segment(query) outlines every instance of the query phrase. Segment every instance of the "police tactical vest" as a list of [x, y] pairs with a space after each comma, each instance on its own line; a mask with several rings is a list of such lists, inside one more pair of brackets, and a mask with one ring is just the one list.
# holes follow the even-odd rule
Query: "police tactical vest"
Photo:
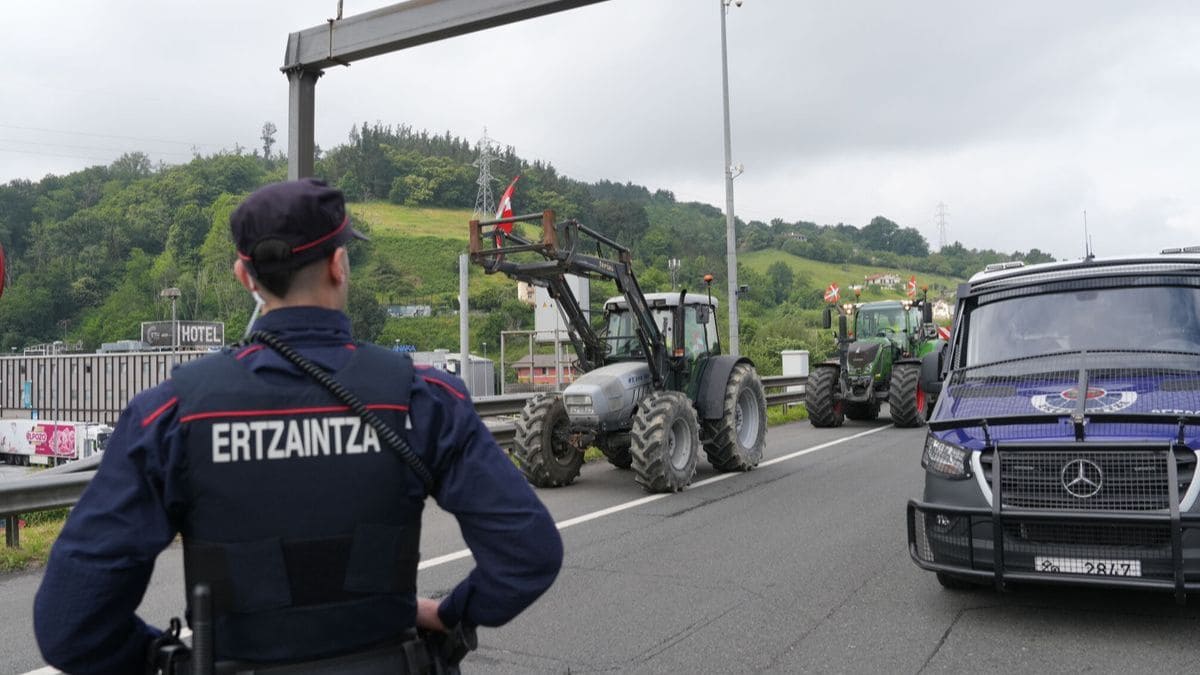
[[[188, 509], [181, 519], [187, 588], [203, 581], [211, 586], [214, 603], [216, 653], [221, 657], [266, 662], [319, 657], [349, 651], [395, 637], [415, 625], [415, 592], [424, 486], [400, 456], [382, 444], [377, 433], [318, 384], [299, 372], [286, 387], [257, 375], [227, 352], [180, 367], [172, 377], [179, 399], [180, 426], [187, 452], [183, 465]], [[347, 365], [333, 376], [403, 437], [413, 372], [410, 358], [368, 345], [359, 345]]]

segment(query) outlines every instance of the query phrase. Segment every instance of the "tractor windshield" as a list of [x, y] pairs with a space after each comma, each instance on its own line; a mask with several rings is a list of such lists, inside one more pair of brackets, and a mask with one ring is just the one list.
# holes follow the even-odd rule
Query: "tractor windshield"
[[[637, 323], [629, 309], [610, 309], [607, 314], [604, 334], [603, 338], [607, 344], [609, 357], [643, 357], [641, 345], [637, 337]], [[670, 306], [652, 310], [655, 322], [663, 336], [669, 350], [673, 345], [672, 314]]]
[[904, 332], [905, 328], [904, 310], [898, 306], [893, 307], [880, 307], [876, 308], [862, 307], [857, 312], [855, 335], [859, 338], [876, 337], [885, 337]]
[[963, 318], [966, 340], [964, 365], [969, 366], [1066, 351], [1103, 350], [1162, 351], [1200, 353], [1200, 288], [1148, 287], [1088, 289], [1010, 298], [981, 304]]

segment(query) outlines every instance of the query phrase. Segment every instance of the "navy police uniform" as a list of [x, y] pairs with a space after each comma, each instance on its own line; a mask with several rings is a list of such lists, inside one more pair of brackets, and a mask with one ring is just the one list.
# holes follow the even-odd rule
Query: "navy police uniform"
[[[271, 350], [257, 345], [178, 369], [177, 378], [137, 395], [120, 418], [96, 475], [72, 513], [54, 547], [35, 604], [35, 632], [47, 662], [69, 672], [133, 672], [141, 667], [146, 647], [158, 633], [135, 615], [159, 553], [182, 531], [190, 558], [219, 582], [213, 590], [218, 609], [234, 610], [218, 626], [217, 643], [220, 656], [261, 660], [314, 658], [396, 636], [415, 623], [415, 548], [425, 487], [415, 473], [311, 380]], [[561, 539], [545, 508], [485, 428], [460, 380], [437, 369], [415, 368], [407, 410], [393, 398], [380, 363], [395, 377], [400, 359], [352, 342], [347, 316], [333, 310], [300, 308], [274, 310], [255, 322], [334, 375], [396, 429], [405, 429], [404, 413], [413, 424], [402, 433], [438, 479], [433, 496], [441, 508], [456, 516], [477, 566], [439, 605], [444, 624], [501, 625], [527, 607], [554, 581], [562, 559]], [[229, 394], [231, 382], [196, 383], [191, 372], [208, 373], [206, 361], [220, 361], [239, 389]], [[322, 570], [336, 570], [339, 583], [321, 583]], [[184, 383], [193, 390], [185, 397], [177, 386]]]
[[[34, 606], [35, 634], [46, 662], [69, 672], [127, 673], [142, 670], [148, 647], [160, 633], [136, 616], [158, 554], [182, 534], [187, 585], [205, 581], [213, 591], [217, 657], [262, 662], [316, 659], [364, 649], [399, 638], [415, 627], [418, 548], [426, 483], [367, 424], [310, 377], [270, 348], [252, 343], [177, 368], [171, 380], [135, 396], [120, 417], [97, 472], [68, 519], [52, 551]], [[271, 333], [341, 383], [405, 440], [434, 476], [432, 495], [440, 507], [455, 516], [477, 567], [439, 603], [438, 614], [444, 625], [497, 626], [515, 617], [552, 585], [562, 562], [562, 543], [548, 512], [484, 426], [460, 380], [439, 370], [413, 366], [407, 357], [353, 341], [348, 317], [340, 311], [313, 307], [279, 307], [259, 318], [253, 329]], [[234, 238], [243, 261], [250, 260], [247, 229], [283, 233], [297, 258], [314, 259], [356, 234], [348, 227], [340, 194], [314, 180], [278, 184], [253, 194], [233, 216]]]

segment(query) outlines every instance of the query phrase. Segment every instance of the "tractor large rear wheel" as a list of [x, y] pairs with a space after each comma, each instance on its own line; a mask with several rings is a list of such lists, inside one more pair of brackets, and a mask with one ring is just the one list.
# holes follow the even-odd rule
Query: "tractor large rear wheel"
[[631, 438], [632, 465], [637, 482], [650, 492], [673, 492], [683, 490], [691, 481], [695, 472], [700, 445], [698, 419], [691, 401], [682, 393], [670, 391], [652, 393], [640, 403], [634, 416]]
[[902, 363], [894, 365], [889, 388], [889, 406], [893, 423], [898, 427], [917, 427], [923, 425], [926, 420], [927, 397], [919, 385], [920, 365], [913, 363]]
[[514, 455], [522, 472], [530, 483], [538, 487], [558, 487], [568, 485], [578, 477], [583, 461], [583, 449], [577, 447], [573, 442], [566, 410], [561, 397], [554, 395], [543, 395], [531, 399], [527, 402], [516, 425]]
[[766, 428], [766, 401], [762, 384], [754, 368], [746, 363], [735, 364], [726, 385], [721, 419], [703, 421], [705, 434], [709, 441], [703, 445], [709, 462], [717, 471], [747, 471], [756, 467], [761, 460], [765, 444]]
[[836, 399], [838, 383], [839, 368], [835, 365], [818, 365], [811, 372], [806, 385], [805, 394], [805, 403], [810, 423], [816, 427], [837, 427], [842, 425], [844, 421], [844, 415], [841, 401]]

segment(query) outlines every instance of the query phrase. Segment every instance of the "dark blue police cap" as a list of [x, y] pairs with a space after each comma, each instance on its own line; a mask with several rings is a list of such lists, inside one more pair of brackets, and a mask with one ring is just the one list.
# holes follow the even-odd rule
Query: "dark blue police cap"
[[[355, 238], [368, 239], [350, 226], [342, 192], [317, 179], [306, 178], [267, 185], [248, 196], [230, 216], [231, 232], [239, 258], [256, 273], [267, 273], [298, 268], [328, 256], [338, 247]], [[275, 243], [265, 249], [260, 246], [270, 241]]]

